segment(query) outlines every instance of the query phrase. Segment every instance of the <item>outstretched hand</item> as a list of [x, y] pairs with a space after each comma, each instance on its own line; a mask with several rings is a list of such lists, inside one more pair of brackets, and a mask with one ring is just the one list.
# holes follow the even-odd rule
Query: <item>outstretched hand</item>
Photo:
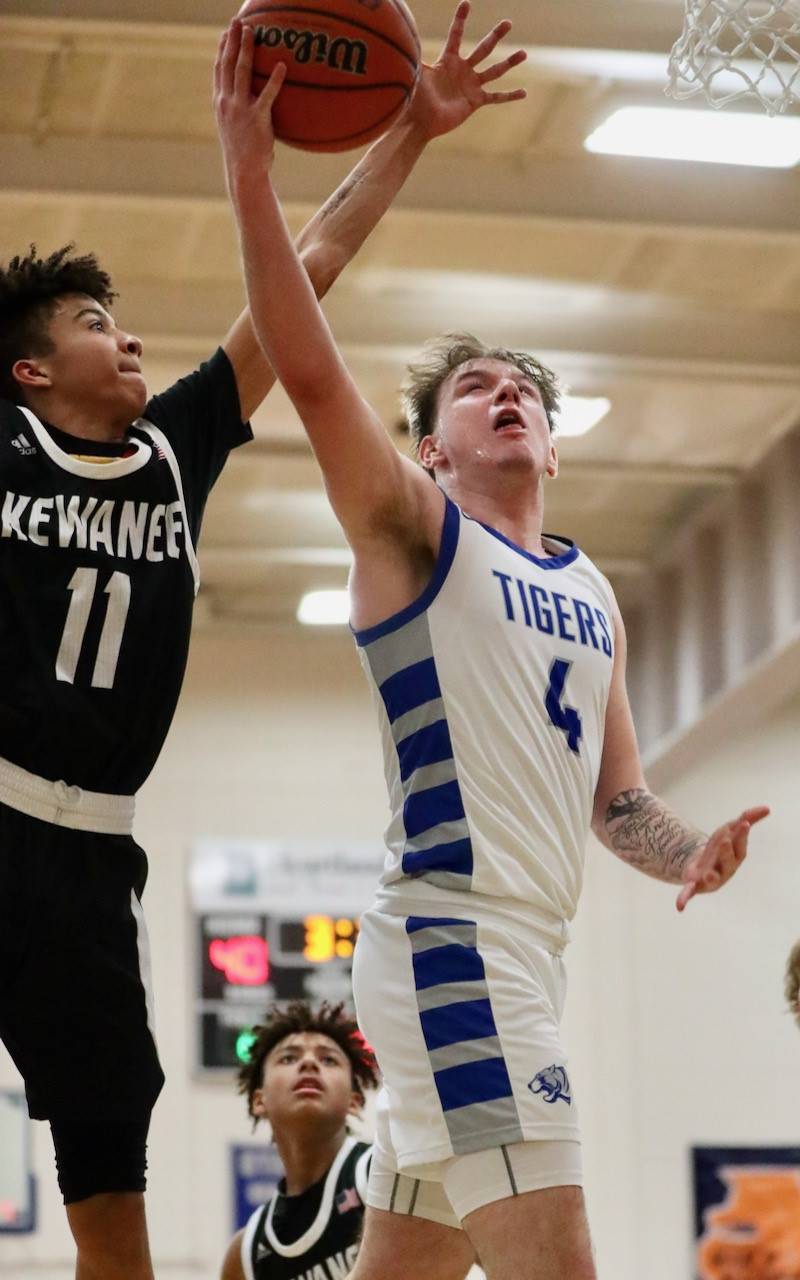
[[736, 872], [746, 857], [749, 833], [752, 826], [767, 817], [771, 811], [765, 805], [744, 811], [739, 818], [720, 827], [711, 835], [706, 843], [686, 865], [683, 874], [684, 885], [677, 899], [677, 908], [681, 913], [696, 894], [714, 892], [723, 886]]
[[418, 84], [409, 109], [409, 116], [424, 132], [428, 140], [447, 133], [457, 127], [483, 106], [521, 100], [527, 96], [525, 89], [488, 91], [485, 86], [502, 78], [513, 68], [525, 61], [527, 54], [521, 49], [480, 71], [479, 64], [491, 56], [500, 41], [511, 30], [512, 24], [509, 20], [500, 21], [477, 45], [469, 56], [462, 55], [461, 49], [467, 20], [471, 7], [469, 0], [461, 0], [456, 10], [443, 51], [434, 65], [423, 64]]
[[260, 93], [254, 95], [252, 86], [255, 37], [253, 27], [235, 18], [220, 38], [214, 68], [214, 91], [213, 100], [216, 122], [229, 172], [239, 162], [271, 165], [274, 153], [274, 132], [272, 122], [272, 108], [285, 78], [287, 67], [279, 61]]

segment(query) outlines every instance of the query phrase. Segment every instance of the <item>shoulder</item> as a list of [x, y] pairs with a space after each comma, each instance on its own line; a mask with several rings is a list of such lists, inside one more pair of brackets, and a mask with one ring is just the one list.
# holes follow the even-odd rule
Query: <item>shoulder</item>
[[355, 1173], [356, 1177], [356, 1190], [362, 1204], [366, 1204], [366, 1187], [370, 1174], [370, 1167], [372, 1160], [372, 1142], [357, 1142], [355, 1147], [356, 1161]]
[[222, 395], [238, 408], [238, 391], [234, 371], [226, 352], [220, 347], [206, 360], [164, 390], [152, 396], [148, 401], [143, 415], [145, 419], [158, 421], [172, 404], [187, 400], [198, 399], [212, 394], [216, 397]]
[[232, 1239], [226, 1252], [222, 1267], [221, 1280], [245, 1280], [245, 1273], [242, 1263], [242, 1245], [246, 1230], [242, 1229]]
[[22, 411], [17, 405], [6, 399], [0, 398], [0, 428], [8, 427], [18, 429], [26, 424], [26, 420]]

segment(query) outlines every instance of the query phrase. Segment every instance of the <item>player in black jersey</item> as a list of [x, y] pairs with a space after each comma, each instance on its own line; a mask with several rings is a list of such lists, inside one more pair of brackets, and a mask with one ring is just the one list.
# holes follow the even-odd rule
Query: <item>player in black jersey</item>
[[[0, 1035], [25, 1080], [30, 1115], [51, 1122], [61, 1186], [78, 1252], [77, 1280], [152, 1280], [143, 1201], [146, 1139], [151, 1109], [164, 1081], [154, 1042], [146, 933], [140, 904], [147, 872], [146, 856], [131, 836], [134, 798], [159, 754], [182, 684], [198, 573], [195, 550], [206, 500], [231, 448], [252, 438], [247, 420], [275, 381], [245, 311], [214, 355], [196, 371], [149, 401], [140, 368], [141, 342], [115, 323], [111, 280], [93, 258], [64, 249], [42, 259], [33, 251], [0, 269], [0, 944]], [[299, 246], [315, 290], [322, 296], [384, 213], [429, 140], [456, 127], [480, 105], [467, 95], [468, 76], [453, 75], [451, 64], [424, 68], [416, 96], [403, 118], [370, 151], [300, 236]]]
[[[274, 1007], [258, 1033], [247, 1063], [239, 1071], [239, 1085], [255, 1123], [267, 1119], [286, 1173], [273, 1198], [254, 1212], [246, 1226], [232, 1239], [223, 1264], [221, 1280], [346, 1280], [355, 1262], [360, 1240], [372, 1146], [348, 1134], [347, 1119], [362, 1112], [366, 1092], [377, 1085], [377, 1065], [354, 1020], [346, 1016], [342, 1005], [332, 1007], [325, 1003], [316, 1011], [298, 1000], [283, 1010]], [[442, 1221], [438, 1204], [427, 1183], [397, 1173], [390, 1194], [398, 1212], [430, 1221]], [[462, 1280], [475, 1259], [463, 1233], [456, 1233], [449, 1257], [432, 1259], [428, 1280]]]
[[374, 1057], [341, 1005], [332, 1008], [325, 1003], [316, 1011], [299, 1001], [282, 1010], [273, 1007], [251, 1050], [249, 1061], [239, 1072], [239, 1089], [247, 1096], [248, 1110], [255, 1122], [268, 1121], [286, 1173], [271, 1201], [255, 1211], [247, 1224], [231, 1241], [222, 1269], [222, 1280], [344, 1280], [355, 1261], [361, 1229], [371, 1146], [348, 1135], [347, 1120], [361, 1111], [367, 1091], [378, 1084]]

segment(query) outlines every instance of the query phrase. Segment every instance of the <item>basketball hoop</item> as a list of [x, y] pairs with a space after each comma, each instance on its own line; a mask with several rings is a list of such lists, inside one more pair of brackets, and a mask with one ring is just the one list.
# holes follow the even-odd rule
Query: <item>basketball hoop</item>
[[800, 103], [800, 0], [686, 0], [686, 15], [684, 29], [671, 54], [669, 65], [670, 83], [666, 93], [679, 100], [702, 94], [715, 109], [741, 99], [756, 97], [771, 117]]

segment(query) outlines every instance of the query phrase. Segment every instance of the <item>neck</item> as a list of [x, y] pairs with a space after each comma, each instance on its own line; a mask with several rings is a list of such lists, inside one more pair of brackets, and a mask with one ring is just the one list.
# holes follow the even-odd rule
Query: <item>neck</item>
[[325, 1176], [347, 1137], [346, 1127], [342, 1126], [333, 1133], [322, 1135], [305, 1131], [274, 1133], [274, 1138], [285, 1172], [286, 1194], [292, 1196], [301, 1194]]
[[549, 554], [543, 545], [542, 536], [544, 513], [543, 479], [539, 478], [534, 488], [529, 480], [524, 484], [503, 484], [502, 491], [498, 492], [462, 480], [446, 486], [447, 495], [472, 518], [495, 529], [517, 545], [535, 555], [543, 557]]
[[102, 413], [90, 407], [77, 406], [65, 403], [59, 399], [40, 396], [30, 397], [28, 406], [37, 417], [49, 423], [61, 431], [74, 437], [104, 443], [120, 442], [124, 440], [131, 422], [124, 422], [103, 420]]

